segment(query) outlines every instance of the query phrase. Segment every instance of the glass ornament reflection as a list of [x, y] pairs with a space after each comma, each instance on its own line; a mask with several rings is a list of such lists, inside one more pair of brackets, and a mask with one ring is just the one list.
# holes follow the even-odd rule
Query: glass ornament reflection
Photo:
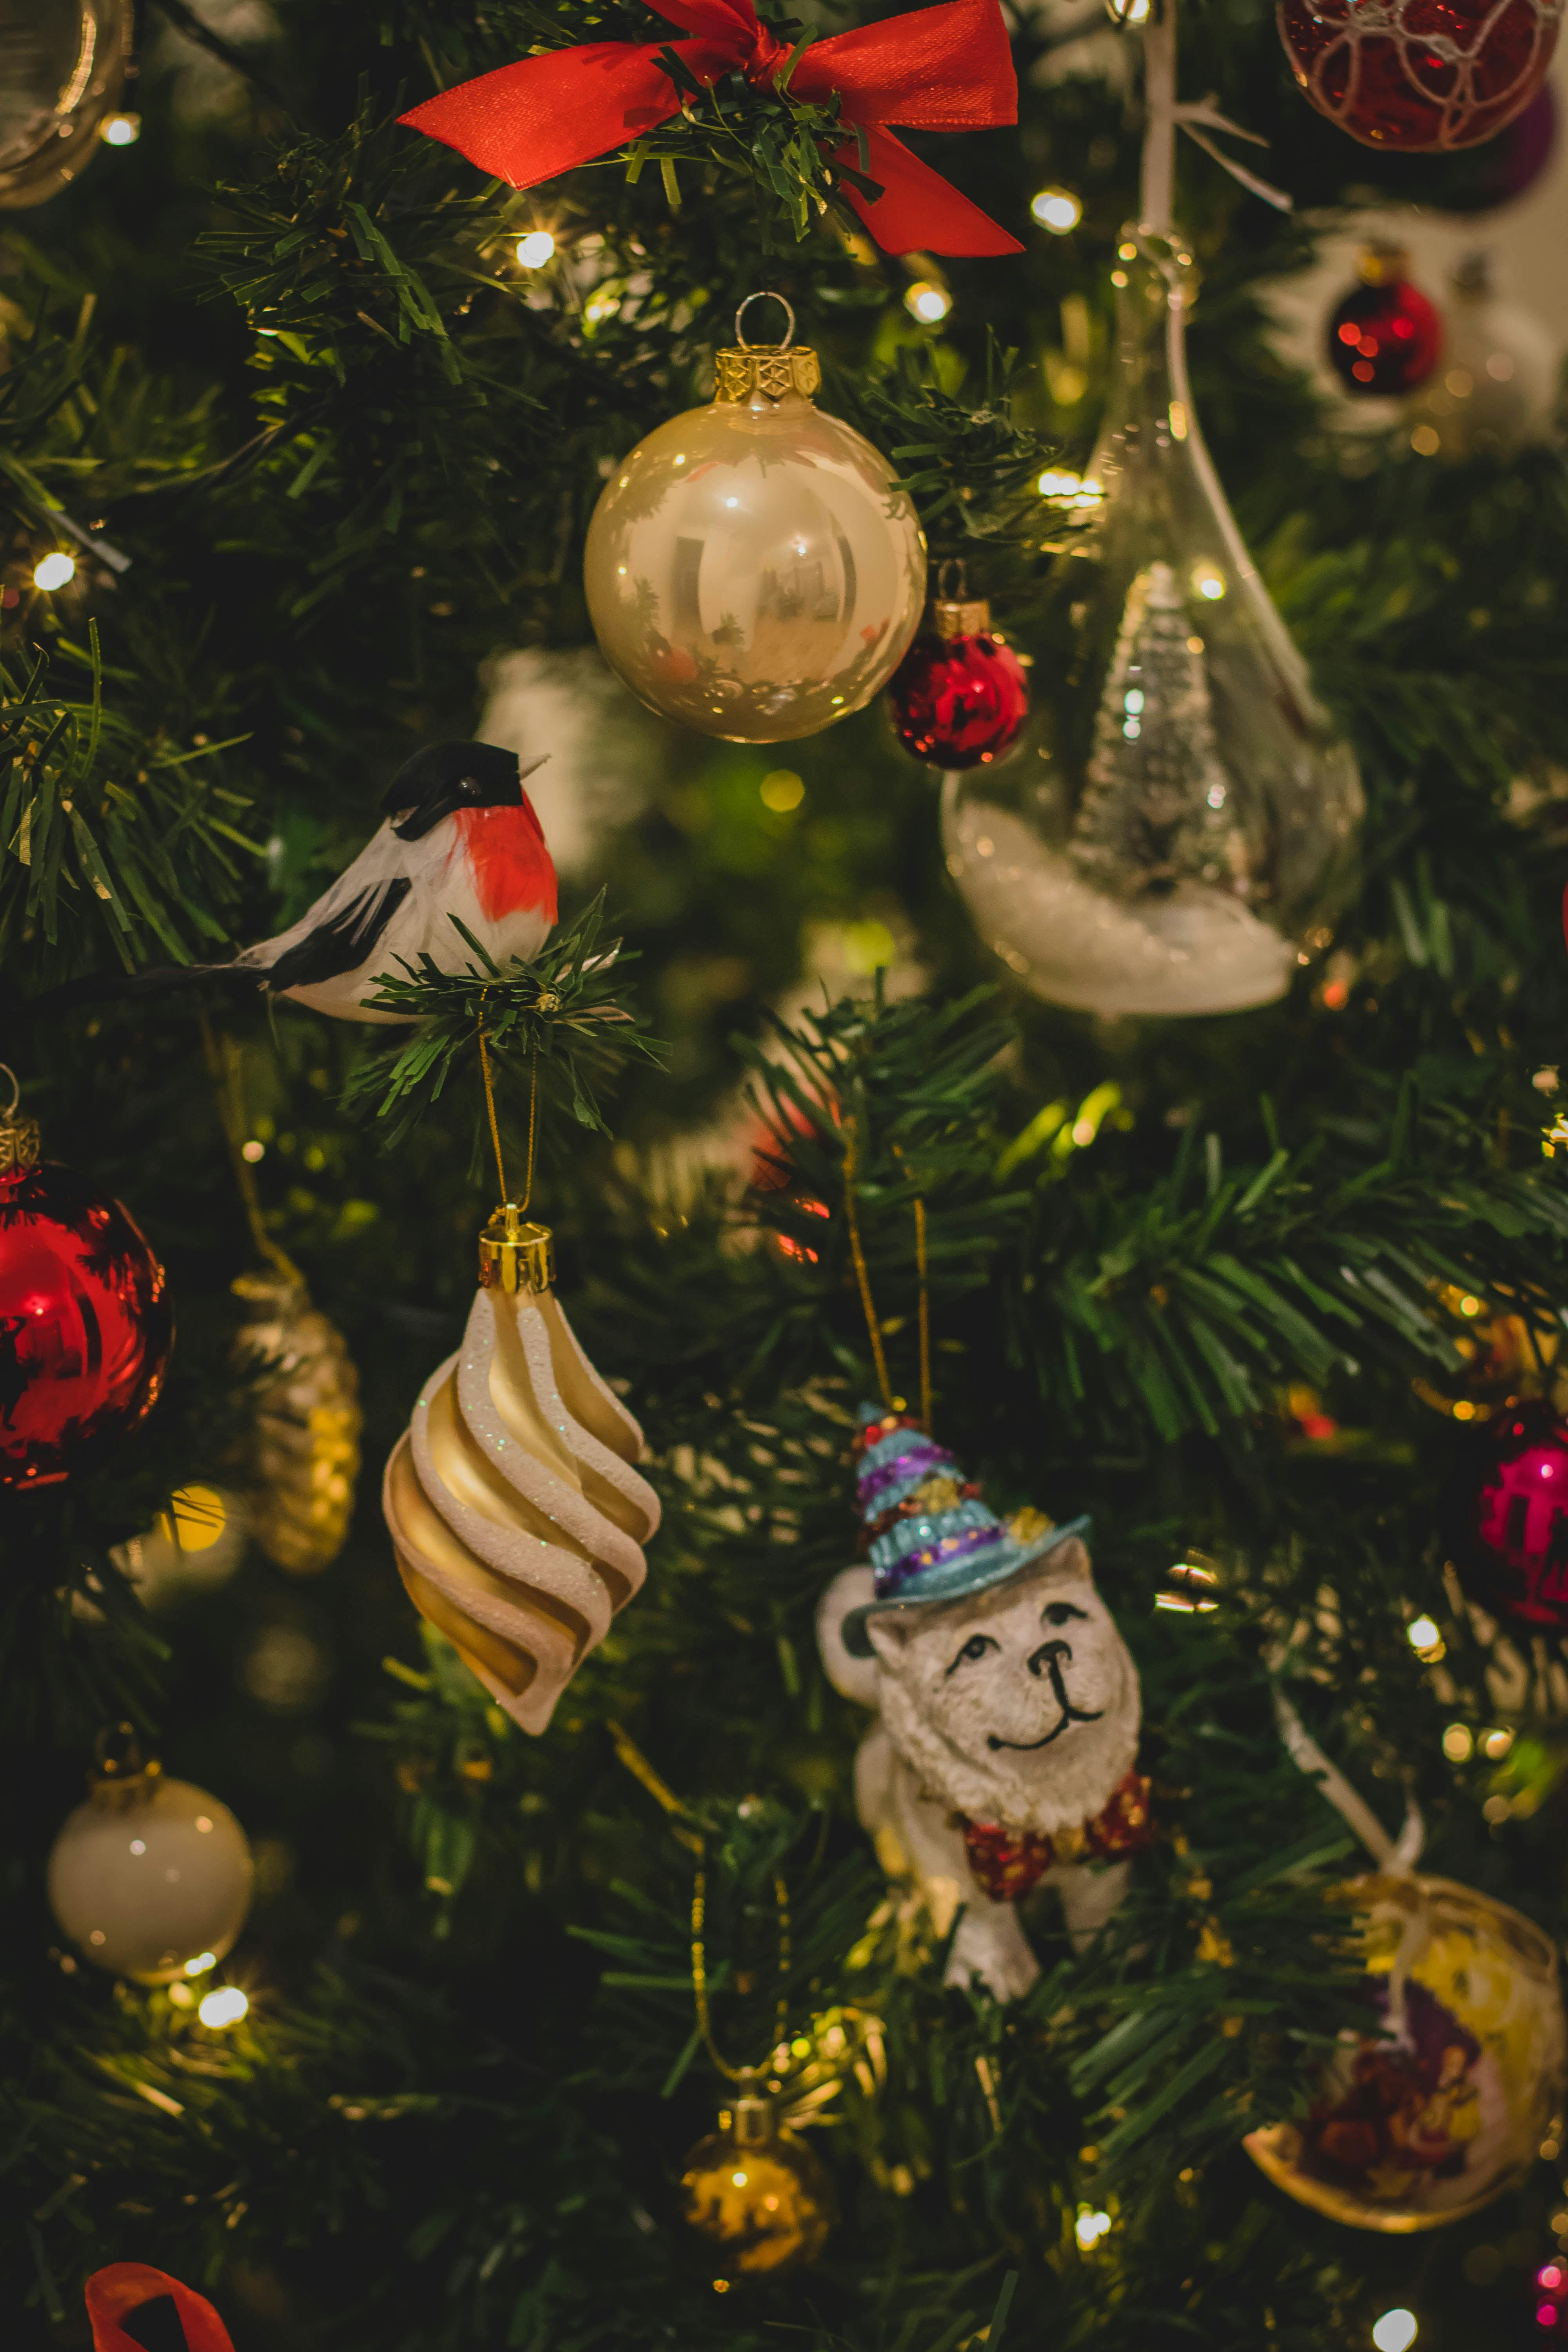
[[1353, 887], [1362, 793], [1353, 758], [1314, 698], [1305, 666], [1257, 576], [1203, 443], [1186, 380], [1184, 334], [1191, 258], [1165, 237], [1130, 229], [1121, 249], [1118, 371], [1110, 410], [1084, 482], [1089, 521], [1066, 559], [1078, 653], [1058, 700], [1055, 744], [998, 769], [947, 776], [942, 807], [947, 861], [985, 942], [1040, 997], [1104, 1015], [1196, 1014], [1250, 1009], [1284, 995], [1305, 944], [1321, 949]]
[[849, 425], [816, 409], [811, 396], [821, 380], [815, 353], [786, 341], [777, 346], [746, 345], [719, 352], [716, 399], [658, 427], [628, 455], [601, 497], [588, 529], [584, 578], [592, 621], [605, 659], [641, 699], [666, 717], [726, 740], [763, 743], [795, 740], [817, 732], [868, 703], [896, 668], [917, 629], [924, 600], [926, 557], [917, 515], [885, 458]]

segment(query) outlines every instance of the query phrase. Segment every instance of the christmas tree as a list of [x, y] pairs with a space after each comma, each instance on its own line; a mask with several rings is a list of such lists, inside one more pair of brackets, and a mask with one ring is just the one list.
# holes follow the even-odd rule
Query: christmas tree
[[1169, 563], [1155, 562], [1133, 581], [1095, 720], [1094, 748], [1074, 830], [1073, 858], [1085, 877], [1122, 895], [1170, 891], [1184, 880], [1246, 893], [1253, 864], [1232, 812], [1231, 781], [1216, 752], [1209, 688], [1200, 644], [1193, 640]]
[[[1185, 22], [1184, 84], [1211, 92], [1180, 169], [1181, 265], [1201, 273], [1188, 394], [1249, 547], [1362, 777], [1361, 879], [1342, 914], [1270, 941], [1295, 977], [1277, 1003], [1209, 1017], [1099, 1020], [1043, 1003], [952, 887], [932, 774], [898, 749], [874, 698], [919, 619], [915, 526], [1029, 658], [1036, 714], [1017, 761], [1089, 743], [1107, 690], [1121, 700], [1081, 822], [1108, 843], [1137, 644], [1171, 765], [1114, 822], [1160, 882], [1225, 864], [1232, 816], [1205, 789], [1226, 720], [1185, 642], [1155, 651], [1159, 593], [1089, 661], [1064, 530], [1111, 384], [1111, 301], [1173, 141], [1170, 0], [1118, 28], [1059, 8], [655, 15], [634, 0], [18, 1], [0, 23], [0, 691], [5, 1048], [20, 1101], [0, 1124], [0, 1670], [8, 1766], [0, 2154], [10, 2340], [370, 2352], [675, 2346], [951, 2352], [964, 2345], [1501, 2350], [1568, 2326], [1558, 1950], [1568, 1929], [1559, 1371], [1568, 1232], [1560, 1090], [1568, 472], [1548, 437], [1441, 460], [1406, 422], [1347, 436], [1270, 343], [1267, 292], [1345, 203], [1470, 201], [1482, 152], [1379, 153], [1304, 103], [1262, 0]], [[637, 445], [689, 413], [770, 434], [768, 562], [710, 568], [698, 533], [599, 580], [646, 665], [638, 704], [594, 655], [584, 549], [602, 495], [647, 549], [673, 481], [626, 465]], [[764, 288], [787, 297], [810, 351], [749, 348], [736, 309]], [[1223, 163], [1226, 121], [1264, 138], [1287, 214]], [[720, 446], [689, 494], [725, 530]]]

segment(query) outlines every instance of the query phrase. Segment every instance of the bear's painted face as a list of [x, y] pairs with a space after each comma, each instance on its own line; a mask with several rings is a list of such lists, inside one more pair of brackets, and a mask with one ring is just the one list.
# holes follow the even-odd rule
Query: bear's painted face
[[1097, 1815], [1135, 1761], [1140, 1717], [1140, 1691], [1133, 1662], [1095, 1585], [1087, 1550], [1075, 1538], [1007, 1582], [965, 1601], [871, 1617], [867, 1627], [878, 1659], [879, 1711], [894, 1744], [933, 1794], [974, 1820], [1050, 1833]]

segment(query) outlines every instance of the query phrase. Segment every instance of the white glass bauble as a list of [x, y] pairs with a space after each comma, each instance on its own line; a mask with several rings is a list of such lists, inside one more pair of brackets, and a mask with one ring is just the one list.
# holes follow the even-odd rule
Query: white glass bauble
[[166, 1983], [181, 1976], [194, 1959], [221, 1959], [232, 1946], [246, 1918], [252, 1895], [253, 1862], [243, 1830], [228, 1808], [195, 1785], [165, 1778], [153, 1767], [121, 1779], [100, 1781], [63, 1824], [49, 1856], [47, 1883], [50, 1906], [64, 1935], [94, 1965], [147, 1984]]
[[769, 744], [812, 735], [862, 707], [886, 684], [915, 634], [924, 604], [927, 555], [916, 514], [886, 459], [849, 425], [816, 409], [810, 395], [820, 380], [815, 354], [803, 348], [745, 346], [719, 352], [717, 398], [658, 427], [622, 463], [598, 500], [587, 535], [584, 576], [590, 615], [605, 659], [644, 702], [668, 718], [725, 740]]
[[1314, 698], [1305, 667], [1257, 575], [1203, 443], [1185, 374], [1184, 314], [1191, 260], [1166, 240], [1129, 229], [1121, 247], [1118, 371], [1110, 410], [1077, 503], [1093, 520], [1067, 555], [1079, 656], [1055, 697], [1055, 747], [945, 779], [943, 816], [946, 859], [986, 944], [1041, 998], [1105, 1015], [1215, 1013], [1258, 1006], [1282, 996], [1304, 951], [1322, 950], [1352, 887], [1362, 793], [1353, 758]]
[[1405, 404], [1405, 413], [1416, 432], [1424, 425], [1437, 437], [1436, 450], [1426, 441], [1427, 453], [1456, 460], [1473, 456], [1504, 456], [1525, 444], [1549, 438], [1560, 353], [1556, 341], [1540, 319], [1499, 296], [1486, 253], [1469, 255], [1453, 273], [1444, 310], [1444, 351], [1439, 367]]
[[130, 0], [0, 0], [0, 207], [20, 208], [46, 201], [76, 176], [97, 149], [102, 123], [118, 103], [132, 31]]

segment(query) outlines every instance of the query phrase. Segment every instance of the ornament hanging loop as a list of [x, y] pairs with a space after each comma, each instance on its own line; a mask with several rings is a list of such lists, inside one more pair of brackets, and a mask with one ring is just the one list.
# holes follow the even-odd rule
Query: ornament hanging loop
[[24, 1174], [36, 1166], [40, 1157], [41, 1142], [37, 1120], [19, 1117], [20, 1084], [10, 1066], [0, 1063], [0, 1072], [11, 1082], [12, 1093], [9, 1105], [0, 1115], [0, 1176]]
[[[738, 346], [742, 350], [768, 349], [782, 352], [789, 349], [795, 338], [796, 323], [794, 309], [785, 297], [772, 289], [758, 289], [743, 299], [735, 314], [735, 332]], [[780, 303], [786, 315], [787, 330], [781, 343], [767, 346], [749, 344], [743, 331], [742, 321], [746, 310], [758, 299], [773, 299]]]
[[775, 1874], [773, 1884], [778, 1919], [778, 1989], [773, 2043], [762, 2065], [732, 2065], [720, 2052], [712, 2031], [707, 1968], [706, 1935], [707, 1869], [705, 1850], [700, 1850], [691, 1906], [691, 1977], [698, 2029], [710, 2061], [724, 2078], [737, 2086], [741, 2100], [754, 2103], [774, 2056], [788, 2039], [788, 1978], [792, 1964], [793, 1948], [787, 1885], [781, 1874]]

